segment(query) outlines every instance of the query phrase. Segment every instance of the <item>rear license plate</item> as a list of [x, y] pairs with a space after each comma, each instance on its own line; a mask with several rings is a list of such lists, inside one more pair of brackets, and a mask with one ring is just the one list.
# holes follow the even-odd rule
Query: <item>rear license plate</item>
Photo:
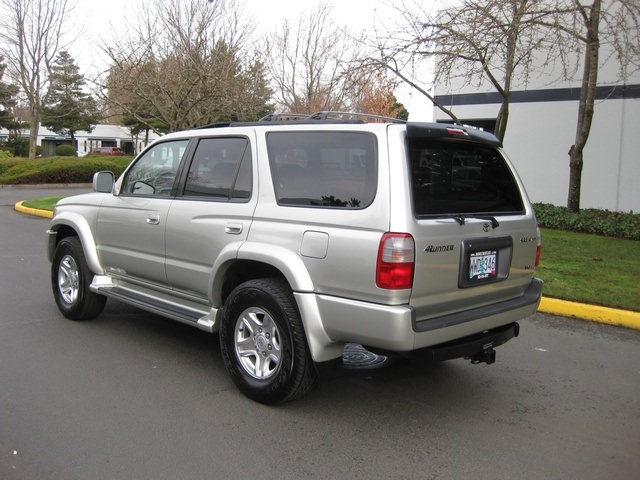
[[490, 250], [488, 251], [483, 251], [470, 253], [468, 277], [469, 282], [473, 282], [483, 280], [495, 278], [497, 275], [497, 250]]

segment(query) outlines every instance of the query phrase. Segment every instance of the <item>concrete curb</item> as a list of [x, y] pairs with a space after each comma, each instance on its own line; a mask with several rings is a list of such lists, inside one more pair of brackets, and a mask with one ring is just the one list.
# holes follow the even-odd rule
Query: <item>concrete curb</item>
[[[640, 312], [636, 312], [621, 310], [605, 307], [583, 304], [552, 298], [542, 297], [538, 311], [559, 316], [570, 317], [636, 329], [640, 329]], [[23, 206], [23, 201], [15, 204], [14, 208], [19, 212], [49, 218], [53, 218], [53, 212], [45, 210], [36, 209]]]
[[640, 312], [621, 310], [600, 306], [583, 304], [552, 298], [542, 297], [538, 311], [566, 317], [572, 317], [636, 329], [640, 329]]
[[54, 184], [0, 184], [0, 189], [11, 189], [15, 190], [26, 189], [32, 190], [33, 189], [57, 189], [80, 188], [91, 188], [93, 183], [56, 183]]
[[14, 207], [15, 210], [22, 213], [38, 216], [51, 219], [54, 216], [52, 211], [37, 209], [23, 206], [24, 201], [20, 201], [15, 204]]

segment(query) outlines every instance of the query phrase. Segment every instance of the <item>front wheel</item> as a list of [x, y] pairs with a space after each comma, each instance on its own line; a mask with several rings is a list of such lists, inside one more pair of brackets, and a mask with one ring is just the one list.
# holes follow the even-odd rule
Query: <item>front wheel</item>
[[266, 404], [272, 404], [292, 400], [302, 396], [314, 387], [317, 377], [296, 303], [288, 284], [278, 279], [260, 279], [245, 282], [234, 289], [225, 303], [219, 338], [224, 363], [232, 379], [241, 392], [253, 400]]
[[87, 264], [80, 240], [76, 237], [68, 237], [61, 240], [57, 246], [54, 255], [51, 272], [51, 279], [54, 298], [59, 309], [64, 316], [73, 320], [83, 320], [93, 318], [101, 313], [106, 303], [106, 297], [91, 292], [89, 288], [92, 276], [91, 272]]

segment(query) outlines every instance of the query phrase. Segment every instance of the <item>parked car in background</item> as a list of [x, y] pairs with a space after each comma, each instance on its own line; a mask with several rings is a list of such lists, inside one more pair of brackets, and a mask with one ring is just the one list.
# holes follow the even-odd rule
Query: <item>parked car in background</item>
[[123, 156], [125, 155], [124, 151], [120, 148], [116, 147], [97, 147], [92, 149], [89, 153], [91, 155], [98, 155], [119, 156]]
[[475, 129], [441, 124], [404, 122], [365, 115], [321, 113], [307, 118], [224, 124], [166, 135], [149, 145], [116, 181], [112, 172], [98, 172], [94, 178], [94, 193], [60, 200], [47, 232], [53, 294], [61, 314], [75, 321], [94, 317], [102, 311], [107, 298], [117, 299], [218, 335], [223, 361], [236, 386], [248, 397], [267, 404], [296, 399], [310, 390], [320, 375], [342, 367], [343, 347], [353, 342], [379, 354], [414, 358], [427, 362], [467, 357], [473, 363], [494, 363], [496, 348], [519, 334], [518, 321], [536, 312], [543, 282], [534, 276], [540, 255], [540, 231], [524, 187], [495, 136]]

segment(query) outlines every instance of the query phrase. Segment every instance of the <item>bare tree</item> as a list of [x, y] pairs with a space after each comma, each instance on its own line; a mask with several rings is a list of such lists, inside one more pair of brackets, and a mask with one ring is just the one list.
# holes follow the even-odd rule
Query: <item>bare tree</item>
[[5, 58], [12, 76], [19, 86], [29, 108], [30, 122], [29, 158], [34, 159], [36, 154], [36, 144], [51, 67], [58, 52], [63, 49], [63, 42], [65, 22], [75, 5], [72, 0], [0, 0], [0, 7], [3, 13], [0, 22], [0, 40]]
[[[512, 88], [526, 86], [532, 75], [549, 78], [548, 84], [578, 78], [582, 83], [575, 140], [570, 149], [570, 181], [567, 207], [578, 212], [583, 156], [594, 114], [598, 71], [605, 62], [615, 58], [619, 66], [618, 80], [624, 82], [630, 72], [640, 65], [639, 29], [640, 1], [632, 0], [462, 0], [456, 6], [444, 8], [432, 15], [426, 12], [415, 1], [412, 8], [398, 7], [403, 14], [408, 27], [401, 34], [391, 35], [380, 42], [381, 63], [411, 85], [416, 87], [415, 66], [423, 60], [435, 59], [435, 82], [440, 85], [475, 86], [491, 85], [503, 100], [496, 119], [495, 135], [503, 141], [506, 134]], [[434, 101], [436, 106], [458, 121], [452, 111]], [[603, 45], [607, 45], [608, 56], [602, 60], [599, 55]]]
[[[457, 5], [441, 9], [432, 15], [416, 4], [409, 10], [400, 10], [409, 28], [394, 37], [390, 47], [380, 47], [381, 57], [387, 68], [414, 87], [417, 86], [410, 73], [415, 67], [416, 62], [435, 59], [434, 82], [443, 85], [459, 84], [479, 86], [486, 82], [502, 97], [501, 106], [496, 119], [495, 135], [501, 140], [505, 138], [509, 115], [509, 101], [515, 79], [525, 82], [532, 69], [543, 70], [556, 51], [545, 44], [544, 30], [534, 19], [541, 19], [550, 14], [538, 0], [463, 0]], [[429, 95], [434, 104], [459, 123], [453, 112]], [[535, 64], [537, 57], [533, 54], [543, 48], [544, 60]]]
[[330, 17], [331, 7], [326, 3], [321, 3], [312, 11], [303, 13], [295, 24], [286, 21], [266, 38], [267, 50], [267, 66], [273, 84], [274, 96], [279, 108], [289, 112], [304, 113], [312, 113], [324, 110], [344, 110], [349, 108], [348, 94], [355, 88], [354, 84], [360, 77], [355, 61], [361, 56], [359, 41], [333, 23]]
[[[601, 66], [613, 57], [618, 63], [618, 79], [624, 83], [631, 72], [640, 69], [640, 2], [636, 0], [592, 0], [588, 2], [577, 0], [559, 0], [552, 20], [544, 19], [540, 23], [552, 33], [555, 42], [567, 51], [583, 51], [581, 86], [575, 139], [569, 150], [570, 176], [567, 203], [567, 208], [575, 213], [580, 210], [581, 180], [584, 163], [584, 150], [589, 137], [595, 110], [596, 88], [598, 84], [598, 73]], [[600, 53], [604, 46], [610, 56], [601, 60]]]
[[174, 131], [218, 121], [249, 120], [267, 112], [266, 105], [269, 95], [262, 63], [244, 47], [251, 26], [245, 22], [236, 2], [221, 0], [211, 3], [200, 0], [154, 0], [144, 4], [136, 18], [141, 22], [129, 25], [127, 37], [115, 39], [106, 50], [111, 66], [105, 86], [105, 95], [111, 111], [157, 131]]

